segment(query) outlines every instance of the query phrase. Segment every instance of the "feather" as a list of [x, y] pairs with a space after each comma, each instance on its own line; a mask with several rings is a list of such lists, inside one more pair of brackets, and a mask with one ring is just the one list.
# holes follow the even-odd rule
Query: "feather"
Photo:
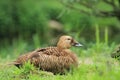
[[73, 37], [67, 36], [61, 36], [59, 40], [57, 46], [53, 47], [40, 48], [33, 51], [25, 54], [19, 57], [14, 63], [14, 65], [16, 65], [18, 67], [22, 66], [26, 62], [29, 60], [31, 63], [32, 64], [36, 67], [40, 68], [41, 70], [46, 71], [53, 72], [55, 74], [59, 73], [61, 74], [65, 73], [65, 71], [70, 69], [72, 65], [73, 66], [77, 67], [78, 65], [78, 59], [75, 53], [73, 53], [70, 49], [71, 46], [75, 46], [73, 45], [79, 43], [72, 38]]

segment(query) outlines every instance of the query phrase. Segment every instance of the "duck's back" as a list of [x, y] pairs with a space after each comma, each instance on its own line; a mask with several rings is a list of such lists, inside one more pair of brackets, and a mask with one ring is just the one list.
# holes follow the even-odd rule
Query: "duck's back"
[[65, 70], [69, 70], [71, 66], [72, 65], [77, 66], [78, 62], [76, 61], [78, 61], [76, 55], [69, 50], [61, 50], [56, 47], [50, 47], [46, 48], [38, 49], [34, 51], [27, 54], [20, 56], [15, 62], [17, 63], [14, 65], [19, 66], [24, 64], [24, 62], [25, 62], [29, 60], [30, 60], [31, 63], [35, 65], [35, 66], [40, 68], [42, 70], [48, 71], [52, 72], [56, 74], [57, 73], [64, 73]]

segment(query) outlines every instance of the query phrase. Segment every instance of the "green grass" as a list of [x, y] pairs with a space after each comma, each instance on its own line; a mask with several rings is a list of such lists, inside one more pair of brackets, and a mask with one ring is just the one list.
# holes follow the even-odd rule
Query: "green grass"
[[28, 72], [29, 70], [29, 68], [17, 69], [16, 67], [12, 66], [11, 67], [7, 66], [1, 67], [0, 74], [0, 79], [3, 80], [40, 80], [38, 79], [43, 80], [102, 80], [100, 79], [105, 80], [118, 80], [120, 78], [119, 73], [120, 75], [120, 66], [118, 61], [108, 58], [106, 59], [107, 58], [93, 57], [91, 58], [88, 59], [88, 60], [84, 58], [84, 59], [81, 60], [83, 61], [79, 66], [77, 70], [76, 68], [73, 72], [73, 74], [67, 73], [69, 74], [63, 75], [53, 75], [50, 73], [45, 72], [41, 71], [37, 70], [39, 71], [36, 70], [32, 72]]
[[[115, 46], [116, 45], [112, 44], [109, 46], [103, 43], [99, 43], [99, 45], [93, 44], [89, 44], [87, 48], [84, 48], [84, 47], [80, 49], [81, 48], [72, 48], [73, 51], [76, 52], [79, 57], [79, 63], [80, 63], [78, 68], [73, 70], [73, 74], [69, 73], [65, 75], [53, 75], [52, 73], [41, 71], [36, 69], [31, 65], [28, 63], [21, 69], [19, 69], [12, 65], [6, 65], [10, 62], [11, 62], [16, 59], [16, 55], [18, 56], [18, 54], [12, 53], [8, 54], [9, 57], [3, 57], [5, 58], [0, 57], [0, 80], [116, 80], [120, 79], [120, 66], [119, 61], [116, 60], [111, 58], [110, 55], [110, 54], [113, 50]], [[23, 52], [26, 48], [22, 46], [21, 45], [25, 44], [25, 43], [21, 42], [22, 43], [18, 45], [14, 45], [15, 48], [17, 49], [17, 48], [21, 49], [21, 52]], [[1, 53], [4, 54], [8, 53], [9, 49], [8, 51], [2, 50]], [[11, 51], [14, 51], [14, 48], [11, 48]], [[26, 44], [26, 46], [27, 47], [28, 45]], [[13, 57], [14, 55], [15, 57]]]

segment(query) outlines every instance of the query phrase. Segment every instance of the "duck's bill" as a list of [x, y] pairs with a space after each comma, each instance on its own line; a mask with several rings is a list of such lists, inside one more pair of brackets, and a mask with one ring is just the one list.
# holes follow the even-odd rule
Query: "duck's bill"
[[75, 46], [78, 47], [82, 47], [83, 45], [79, 43], [75, 43], [74, 47]]

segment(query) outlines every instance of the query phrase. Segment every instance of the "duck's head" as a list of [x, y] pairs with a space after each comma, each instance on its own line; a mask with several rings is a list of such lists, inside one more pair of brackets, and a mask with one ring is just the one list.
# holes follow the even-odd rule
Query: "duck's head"
[[77, 46], [78, 47], [82, 46], [82, 45], [70, 36], [68, 36], [64, 35], [66, 36], [61, 36], [57, 44], [57, 47], [63, 49], [68, 49], [72, 47], [73, 46]]

